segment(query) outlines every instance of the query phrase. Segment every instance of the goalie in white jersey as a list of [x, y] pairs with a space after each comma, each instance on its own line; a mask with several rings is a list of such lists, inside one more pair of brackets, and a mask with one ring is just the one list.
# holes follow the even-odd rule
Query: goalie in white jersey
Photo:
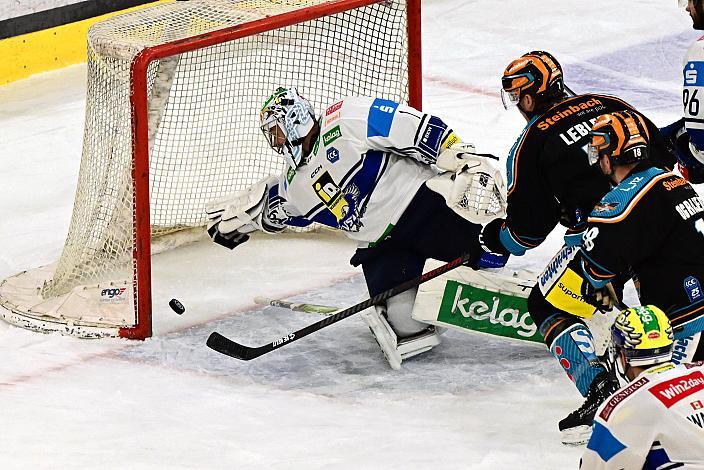
[[579, 467], [584, 470], [694, 469], [704, 470], [704, 363], [675, 365], [671, 362], [673, 347], [673, 333], [666, 314], [653, 305], [626, 309], [620, 313], [612, 327], [612, 345], [610, 349], [611, 368], [628, 384], [617, 391], [600, 407], [594, 420], [593, 431]]
[[[272, 148], [286, 159], [289, 168], [282, 175], [265, 178], [243, 193], [211, 203], [206, 209], [209, 218], [208, 231], [214, 241], [231, 249], [248, 239], [247, 233], [258, 230], [270, 233], [279, 232], [287, 226], [302, 227], [316, 223], [339, 229], [360, 244], [350, 263], [362, 266], [369, 293], [373, 296], [420, 275], [427, 257], [449, 262], [466, 253], [475, 254], [474, 266], [499, 267], [505, 263], [505, 257], [485, 253], [477, 242], [481, 224], [501, 215], [505, 206], [501, 174], [486, 156], [475, 154], [472, 146], [460, 143], [458, 137], [440, 118], [386, 99], [366, 97], [349, 97], [328, 106], [324, 114], [317, 119], [312, 105], [293, 88], [279, 88], [265, 103], [260, 114], [261, 128]], [[438, 332], [431, 326], [411, 318], [416, 288], [391, 298], [363, 316], [392, 367], [398, 369], [402, 360], [426, 351], [439, 344]]]

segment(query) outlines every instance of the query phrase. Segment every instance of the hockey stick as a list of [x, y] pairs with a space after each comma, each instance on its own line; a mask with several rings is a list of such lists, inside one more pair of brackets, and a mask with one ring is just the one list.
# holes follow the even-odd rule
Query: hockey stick
[[331, 314], [340, 310], [340, 308], [336, 307], [315, 304], [303, 303], [297, 303], [279, 299], [274, 299], [257, 295], [254, 299], [255, 304], [261, 305], [265, 305], [288, 309], [294, 311], [318, 314], [327, 315]]
[[331, 315], [317, 322], [279, 338], [265, 345], [257, 347], [249, 347], [235, 342], [216, 332], [211, 333], [206, 343], [208, 347], [218, 352], [241, 360], [248, 361], [275, 350], [323, 328], [353, 315], [388, 299], [396, 295], [452, 270], [465, 263], [476, 260], [478, 255], [467, 253], [456, 259], [424, 274], [378, 294], [368, 299], [348, 308]]

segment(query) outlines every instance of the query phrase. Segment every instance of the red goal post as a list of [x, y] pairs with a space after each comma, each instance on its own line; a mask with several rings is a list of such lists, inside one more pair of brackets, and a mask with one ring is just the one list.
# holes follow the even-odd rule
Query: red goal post
[[[329, 100], [352, 94], [380, 96], [406, 102], [420, 110], [422, 98], [420, 0], [267, 0], [192, 0], [153, 7], [98, 23], [89, 31], [88, 90], [83, 156], [73, 217], [66, 245], [57, 266], [45, 267], [19, 274], [0, 283], [0, 315], [9, 322], [37, 331], [56, 332], [84, 337], [118, 336], [140, 340], [152, 335], [151, 261], [153, 240], [190, 230], [202, 234], [204, 197], [212, 199], [247, 186], [261, 177], [281, 170], [284, 164], [274, 155], [260, 157], [264, 143], [251, 115], [277, 85], [295, 85], [320, 109]], [[232, 69], [242, 70], [243, 76], [232, 76]], [[324, 35], [325, 49], [317, 50]], [[242, 114], [248, 117], [240, 123], [235, 120]], [[125, 55], [132, 58], [122, 67]], [[248, 94], [246, 103], [237, 100]], [[131, 270], [131, 280], [123, 275]], [[120, 268], [127, 262], [132, 269]]]

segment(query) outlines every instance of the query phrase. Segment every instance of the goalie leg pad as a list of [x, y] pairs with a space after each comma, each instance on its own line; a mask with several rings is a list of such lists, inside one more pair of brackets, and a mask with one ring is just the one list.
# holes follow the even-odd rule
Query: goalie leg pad
[[413, 288], [399, 294], [390, 298], [386, 302], [386, 318], [393, 330], [399, 338], [404, 338], [416, 335], [421, 332], [427, 329], [428, 324], [416, 320], [411, 317], [418, 288]]
[[424, 324], [424, 328], [419, 332], [414, 335], [400, 339], [386, 319], [386, 307], [380, 306], [376, 306], [374, 310], [365, 312], [361, 314], [364, 321], [366, 322], [392, 369], [399, 370], [403, 360], [420, 354], [428, 351], [434, 347], [440, 344], [440, 332], [436, 331], [435, 327]]

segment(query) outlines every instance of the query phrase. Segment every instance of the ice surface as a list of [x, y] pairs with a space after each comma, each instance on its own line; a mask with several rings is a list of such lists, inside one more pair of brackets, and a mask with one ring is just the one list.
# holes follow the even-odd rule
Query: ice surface
[[[361, 272], [347, 264], [355, 245], [324, 233], [315, 240], [305, 236], [279, 238], [259, 236], [231, 252], [205, 242], [158, 255], [154, 261], [155, 337], [142, 343], [119, 340], [84, 341], [53, 335], [38, 335], [0, 323], [1, 469], [201, 469], [256, 469], [276, 467], [302, 469], [576, 469], [582, 450], [560, 446], [556, 422], [582, 401], [575, 389], [543, 348], [449, 331], [442, 346], [425, 355], [406, 362], [402, 371], [390, 371], [361, 319], [352, 317], [285, 348], [247, 363], [218, 355], [203, 345], [213, 329], [254, 346], [319, 319], [315, 315], [254, 306], [252, 297], [262, 295], [346, 306], [366, 297]], [[532, 49], [548, 49], [564, 64], [567, 83], [576, 90], [617, 94], [644, 111], [660, 125], [673, 121], [679, 113], [680, 62], [688, 43], [696, 37], [685, 14], [672, 2], [645, 0], [637, 2], [543, 0], [539, 2], [480, 0], [424, 1], [424, 108], [447, 119], [464, 139], [476, 142], [480, 150], [504, 156], [525, 123], [516, 111], [505, 113], [498, 98], [499, 76], [511, 58]], [[85, 87], [85, 66], [74, 66], [0, 88], [0, 247], [0, 279], [58, 258], [69, 223], [80, 157]], [[513, 266], [540, 268], [560, 244], [559, 232], [533, 253], [511, 261]], [[175, 315], [166, 304], [174, 296], [187, 306], [183, 316]]]

